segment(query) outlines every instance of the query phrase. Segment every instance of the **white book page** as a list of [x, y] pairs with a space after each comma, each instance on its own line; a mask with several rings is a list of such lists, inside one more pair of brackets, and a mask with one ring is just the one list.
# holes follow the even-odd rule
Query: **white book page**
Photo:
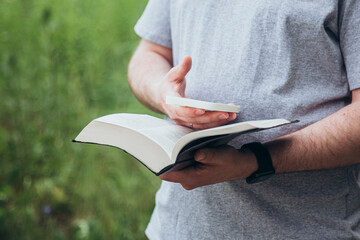
[[147, 115], [131, 114], [123, 114], [116, 114], [108, 115], [95, 120], [98, 121], [122, 126], [133, 130], [138, 132], [143, 135], [155, 142], [164, 149], [169, 156], [170, 157], [176, 142], [182, 137], [189, 133], [195, 130], [186, 127], [180, 126], [167, 120], [161, 119]]

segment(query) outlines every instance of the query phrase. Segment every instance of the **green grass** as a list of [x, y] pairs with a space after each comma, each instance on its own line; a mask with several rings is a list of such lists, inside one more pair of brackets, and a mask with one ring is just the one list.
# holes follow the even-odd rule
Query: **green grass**
[[160, 182], [154, 175], [138, 162], [117, 149], [92, 145], [76, 144], [70, 142], [89, 121], [96, 117], [111, 113], [119, 112], [152, 113], [139, 104], [131, 94], [126, 79], [128, 62], [139, 40], [133, 31], [133, 27], [148, 1], [110, 0], [1, 0], [0, 5], [0, 177], [0, 239], [143, 239], [145, 226], [149, 220], [154, 204], [154, 194]]

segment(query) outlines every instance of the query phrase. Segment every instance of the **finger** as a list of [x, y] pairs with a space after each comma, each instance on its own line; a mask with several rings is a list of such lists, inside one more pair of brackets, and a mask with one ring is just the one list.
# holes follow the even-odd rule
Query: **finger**
[[186, 122], [188, 123], [183, 125], [187, 126], [189, 125], [187, 124], [192, 123], [192, 127], [195, 129], [206, 129], [221, 126], [226, 124], [232, 121], [236, 118], [236, 114], [230, 114], [229, 118], [224, 120], [220, 119], [210, 122], [198, 123], [196, 122], [201, 122], [197, 119], [193, 118], [188, 118], [181, 121]]
[[176, 124], [190, 128], [194, 129], [194, 127], [192, 123], [186, 122], [181, 120], [175, 119], [177, 120], [173, 120], [177, 123]]
[[221, 121], [214, 122], [201, 124], [195, 123], [190, 119], [186, 119], [186, 121], [178, 119], [172, 119], [179, 125], [180, 125], [188, 127], [195, 129], [201, 130], [204, 129], [212, 128], [224, 125], [231, 121], [230, 119]]
[[183, 169], [178, 171], [174, 171], [169, 173], [163, 174], [159, 176], [162, 180], [178, 183], [182, 185], [184, 189], [189, 190], [202, 186], [214, 183], [214, 179], [209, 179], [209, 176], [211, 176], [210, 170], [211, 170], [208, 166], [200, 164], [194, 166]]
[[180, 120], [176, 119], [177, 120], [173, 120], [177, 123], [176, 124], [187, 127], [193, 129], [200, 130], [209, 128], [218, 126], [222, 125], [224, 124], [219, 123], [219, 125], [218, 124], [208, 125], [210, 124], [203, 125], [205, 124], [194, 124], [190, 122]]
[[192, 122], [200, 124], [203, 124], [215, 122], [226, 122], [234, 120], [236, 118], [236, 114], [234, 113], [223, 112], [211, 111], [207, 111], [206, 113], [195, 117], [194, 119], [191, 119]]
[[229, 118], [229, 114], [226, 112], [206, 112], [206, 113], [200, 116], [196, 117], [192, 119], [193, 122], [199, 124], [204, 124], [213, 122], [217, 122], [226, 120]]
[[189, 121], [185, 121], [178, 119], [173, 119], [176, 123], [176, 124], [187, 127], [194, 129], [198, 129], [198, 130], [211, 128], [223, 125], [227, 123], [229, 121], [223, 121], [210, 123], [204, 124], [194, 124], [193, 122]]
[[236, 113], [221, 112], [215, 111], [206, 111], [203, 109], [199, 109], [187, 107], [174, 107], [173, 109], [174, 115], [175, 115], [180, 119], [184, 121], [200, 124], [215, 122], [224, 122], [224, 120], [229, 121], [233, 121], [236, 117]]
[[190, 56], [186, 56], [180, 64], [170, 70], [167, 76], [170, 81], [180, 81], [184, 79], [186, 75], [190, 70], [192, 65], [192, 59]]
[[213, 149], [207, 148], [203, 149], [201, 149], [196, 152], [194, 156], [195, 161], [203, 163], [207, 163], [207, 164], [211, 162], [214, 158], [216, 154], [216, 153]]
[[200, 116], [205, 114], [207, 112], [203, 109], [199, 109], [197, 108], [187, 107], [175, 106], [173, 109], [174, 114], [180, 118], [181, 119], [185, 121], [186, 121], [186, 119], [192, 120], [192, 119]]
[[194, 154], [194, 158], [196, 162], [198, 162], [202, 163], [206, 165], [211, 165], [211, 163], [216, 163], [216, 161], [220, 160], [221, 162], [219, 163], [224, 163], [226, 159], [225, 160], [225, 155], [231, 153], [237, 153], [238, 151], [232, 147], [226, 145], [221, 147], [213, 148], [204, 148], [199, 150]]
[[192, 128], [195, 129], [200, 130], [212, 128], [221, 126], [226, 124], [230, 121], [226, 120], [223, 120], [225, 121], [211, 122], [213, 123], [197, 124], [192, 124]]
[[163, 180], [172, 182], [181, 183], [192, 177], [195, 173], [196, 172], [196, 168], [195, 166], [191, 166], [184, 169], [175, 171], [174, 171], [160, 175], [159, 178]]

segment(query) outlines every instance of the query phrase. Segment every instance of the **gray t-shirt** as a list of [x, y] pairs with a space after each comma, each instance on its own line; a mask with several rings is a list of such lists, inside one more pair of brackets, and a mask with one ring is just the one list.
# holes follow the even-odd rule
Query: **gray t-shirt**
[[[136, 33], [143, 38], [172, 49], [175, 66], [188, 54], [193, 57], [193, 66], [187, 77], [186, 95], [195, 99], [237, 104], [242, 107], [237, 121], [278, 118], [299, 119], [301, 123], [286, 127], [243, 136], [232, 143], [236, 148], [247, 142], [258, 141], [267, 141], [302, 128], [331, 114], [349, 103], [351, 90], [360, 88], [360, 0], [236, 0], [150, 0], [135, 28]], [[277, 174], [268, 180], [254, 185], [247, 185], [244, 180], [231, 181], [186, 191], [179, 184], [163, 182], [156, 196], [156, 206], [146, 232], [149, 239], [353, 239], [360, 239], [360, 164], [330, 170]]]

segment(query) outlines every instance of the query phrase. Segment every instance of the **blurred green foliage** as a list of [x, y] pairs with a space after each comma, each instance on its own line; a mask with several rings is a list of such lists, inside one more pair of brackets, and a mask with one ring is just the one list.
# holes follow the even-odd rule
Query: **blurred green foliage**
[[152, 113], [139, 104], [132, 95], [127, 84], [126, 75], [128, 61], [139, 39], [133, 32], [133, 27], [148, 1], [107, 0], [0, 0], [0, 189], [0, 239], [141, 239], [145, 238], [143, 233], [152, 211], [154, 203], [154, 194], [160, 182], [153, 174], [135, 160], [118, 149], [70, 142], [88, 122], [97, 117], [116, 112]]

